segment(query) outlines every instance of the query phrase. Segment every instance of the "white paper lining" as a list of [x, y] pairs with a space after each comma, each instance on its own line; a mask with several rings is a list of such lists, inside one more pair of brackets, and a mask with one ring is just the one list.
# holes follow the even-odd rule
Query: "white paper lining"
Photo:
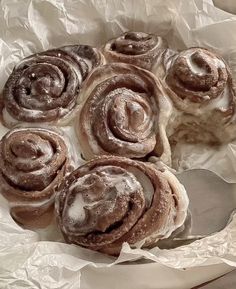
[[[79, 43], [95, 45], [100, 45], [109, 39], [118, 35], [127, 30], [152, 32], [166, 37], [170, 44], [176, 48], [196, 46], [210, 47], [220, 52], [228, 61], [236, 77], [236, 16], [215, 8], [210, 0], [169, 1], [139, 0], [134, 1], [126, 0], [99, 0], [58, 1], [54, 0], [37, 1], [17, 1], [3, 0], [1, 4], [0, 17], [0, 89], [2, 89], [6, 80], [15, 64], [21, 59], [33, 53], [47, 49], [68, 44]], [[55, 225], [46, 234], [25, 230], [16, 225], [9, 215], [9, 210], [5, 201], [1, 199], [0, 206], [0, 277], [0, 288], [80, 288], [81, 269], [89, 264], [98, 267], [109, 267], [115, 264], [144, 257], [152, 261], [160, 263], [173, 268], [187, 268], [204, 265], [216, 264], [224, 262], [236, 267], [236, 218], [221, 232], [215, 235], [182, 247], [171, 250], [162, 250], [155, 248], [149, 251], [129, 248], [128, 244], [124, 244], [121, 256], [117, 259], [71, 245], [57, 242], [48, 242], [54, 240], [61, 241], [60, 233], [55, 234]], [[217, 152], [207, 148], [188, 146], [177, 147], [175, 154], [181, 169], [200, 167], [212, 170], [230, 182], [236, 182], [236, 142], [223, 147]], [[1, 126], [0, 132], [2, 136], [6, 130]], [[14, 287], [17, 280], [22, 282]]]

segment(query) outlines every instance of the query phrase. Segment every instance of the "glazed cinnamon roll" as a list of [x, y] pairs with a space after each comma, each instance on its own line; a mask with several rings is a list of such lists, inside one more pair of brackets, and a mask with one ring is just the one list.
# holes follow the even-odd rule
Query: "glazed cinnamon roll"
[[165, 81], [167, 85], [168, 93], [177, 109], [176, 117], [170, 125], [172, 131], [175, 135], [175, 139], [183, 138], [191, 142], [199, 141], [209, 143], [218, 143], [227, 142], [236, 137], [235, 112], [235, 91], [232, 84], [232, 77], [228, 66], [222, 58], [216, 54], [206, 49], [200, 48], [191, 48], [176, 54], [172, 54], [166, 63], [166, 69]]
[[0, 193], [8, 200], [10, 207], [10, 212], [13, 218], [19, 223], [28, 227], [43, 227], [50, 223], [52, 216], [54, 205], [54, 201], [55, 189], [58, 184], [71, 169], [70, 158], [69, 158], [67, 146], [62, 137], [59, 133], [47, 129], [39, 128], [17, 128], [10, 131], [4, 136], [0, 142]]
[[3, 108], [2, 113], [3, 121], [6, 126], [11, 127], [19, 122], [35, 123], [56, 122], [63, 120], [74, 110], [81, 85], [91, 70], [101, 64], [102, 60], [101, 54], [96, 49], [86, 45], [71, 45], [35, 54], [24, 59], [15, 67], [4, 87], [3, 94]]
[[81, 95], [84, 99], [81, 110], [76, 119], [76, 129], [82, 152], [85, 159], [90, 159], [97, 155], [111, 154], [133, 158], [139, 158], [144, 157], [152, 152], [168, 162], [170, 158], [169, 144], [165, 133], [165, 129], [171, 109], [170, 103], [163, 93], [161, 83], [149, 72], [137, 67], [131, 65], [114, 63], [109, 65], [101, 66], [95, 70], [85, 84]]
[[171, 172], [158, 170], [153, 164], [141, 162], [120, 157], [110, 156], [104, 156], [95, 159], [80, 167], [70, 174], [62, 184], [56, 198], [56, 210], [59, 226], [64, 236], [66, 242], [76, 244], [94, 250], [113, 255], [119, 254], [123, 242], [127, 242], [132, 246], [140, 244], [144, 247], [151, 246], [155, 244], [157, 240], [166, 238], [178, 227], [182, 225], [187, 215], [188, 199], [184, 188]]
[[150, 70], [155, 60], [167, 45], [167, 44], [162, 38], [157, 36], [158, 35], [143, 33], [145, 32], [127, 32], [122, 35], [118, 37], [107, 42], [103, 49], [103, 53], [105, 57], [108, 62], [120, 62], [132, 64], [141, 67], [145, 69]]

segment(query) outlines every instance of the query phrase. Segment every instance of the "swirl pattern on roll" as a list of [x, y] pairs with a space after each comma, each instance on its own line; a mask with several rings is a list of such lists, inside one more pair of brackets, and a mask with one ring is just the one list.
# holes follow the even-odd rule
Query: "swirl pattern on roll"
[[31, 122], [35, 123], [44, 122], [56, 122], [70, 113], [74, 109], [81, 85], [91, 70], [102, 62], [101, 54], [96, 49], [86, 45], [71, 45], [47, 51], [30, 56], [22, 60], [14, 69], [5, 85], [3, 92], [3, 101], [4, 105], [3, 112], [3, 118], [4, 122], [7, 126], [11, 126], [18, 122]]
[[76, 121], [76, 130], [83, 154], [86, 159], [90, 159], [96, 155], [112, 154], [134, 158], [140, 158], [145, 156], [154, 150], [157, 143], [157, 136], [160, 114], [160, 107], [163, 103], [165, 98], [162, 94], [161, 85], [155, 77], [150, 73], [137, 67], [125, 64], [112, 64], [98, 67], [90, 77], [84, 86], [84, 91], [80, 93], [84, 100], [81, 110]]
[[132, 245], [142, 241], [147, 246], [151, 246], [159, 239], [167, 237], [178, 227], [182, 225], [186, 216], [188, 201], [186, 193], [183, 187], [173, 175], [169, 177], [159, 170], [153, 165], [120, 157], [110, 156], [104, 156], [93, 160], [75, 170], [71, 175], [69, 175], [62, 185], [56, 199], [56, 209], [59, 225], [66, 241], [75, 244], [91, 249], [96, 250], [113, 255], [117, 255], [121, 248], [123, 242], [127, 242]]
[[48, 207], [53, 206], [55, 189], [58, 184], [68, 172], [69, 166], [69, 159], [67, 147], [61, 135], [56, 132], [47, 129], [37, 128], [17, 128], [8, 132], [2, 139], [0, 143], [0, 179], [1, 181], [0, 190], [2, 194], [9, 202], [11, 209], [11, 213], [18, 222], [24, 224], [31, 223], [31, 216], [43, 214]]
[[162, 38], [157, 36], [158, 35], [143, 33], [145, 32], [127, 32], [122, 35], [118, 37], [107, 42], [103, 49], [104, 56], [108, 62], [120, 62], [132, 64], [141, 67], [145, 69], [150, 70], [153, 64], [155, 59], [163, 50], [166, 46], [166, 42]]
[[167, 83], [176, 94], [176, 95], [182, 99], [187, 99], [193, 102], [202, 103], [207, 102], [218, 97], [224, 90], [230, 77], [227, 65], [221, 57], [206, 49], [200, 48], [192, 48], [180, 52], [174, 59], [167, 73], [166, 80]]

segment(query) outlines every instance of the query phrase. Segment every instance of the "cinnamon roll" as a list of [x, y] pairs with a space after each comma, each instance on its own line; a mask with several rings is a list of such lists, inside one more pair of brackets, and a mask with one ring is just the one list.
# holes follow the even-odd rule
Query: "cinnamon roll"
[[123, 242], [127, 242], [132, 246], [138, 245], [143, 247], [152, 246], [160, 239], [167, 238], [174, 230], [182, 225], [187, 215], [188, 199], [184, 188], [178, 181], [173, 174], [165, 170], [163, 171], [158, 170], [153, 164], [141, 162], [122, 157], [108, 156], [103, 156], [95, 159], [80, 167], [70, 174], [61, 185], [56, 198], [56, 213], [59, 226], [65, 238], [66, 242], [76, 244], [94, 250], [113, 255], [119, 254]]
[[19, 122], [35, 123], [56, 122], [63, 119], [71, 113], [75, 107], [80, 88], [82, 83], [93, 68], [101, 64], [102, 60], [101, 54], [96, 49], [86, 45], [72, 45], [50, 50], [32, 55], [22, 60], [14, 69], [5, 85], [3, 92], [3, 104], [2, 115], [3, 121], [6, 126], [11, 127]]
[[10, 131], [4, 136], [0, 142], [0, 193], [8, 200], [10, 207], [10, 212], [13, 218], [19, 223], [28, 227], [43, 227], [50, 223], [54, 207], [54, 201], [55, 189], [69, 171], [71, 171], [70, 159], [68, 153], [67, 146], [62, 137], [59, 133], [47, 129], [39, 128], [17, 128]]
[[199, 141], [207, 143], [218, 143], [227, 142], [236, 137], [235, 108], [235, 91], [232, 82], [232, 77], [228, 66], [222, 58], [215, 53], [206, 49], [200, 48], [190, 48], [179, 53], [173, 54], [166, 60], [166, 74], [164, 78], [167, 87], [168, 93], [177, 109], [176, 115], [170, 123], [171, 132], [169, 134], [174, 134], [177, 142], [180, 137], [190, 142], [194, 142]]
[[120, 62], [132, 64], [141, 67], [145, 69], [150, 70], [155, 60], [167, 45], [167, 44], [162, 38], [157, 36], [158, 35], [143, 33], [145, 32], [127, 32], [122, 35], [118, 37], [107, 42], [103, 49], [103, 53], [105, 57], [108, 62]]
[[161, 83], [149, 72], [140, 68], [131, 65], [114, 63], [113, 64], [102, 66], [94, 70], [85, 84], [81, 96], [83, 97], [82, 108], [75, 121], [76, 129], [82, 152], [85, 159], [90, 159], [97, 155], [111, 154], [133, 158], [142, 158], [152, 152], [168, 162], [170, 158], [170, 153], [169, 144], [165, 132], [165, 127], [172, 109], [169, 101], [163, 93]]

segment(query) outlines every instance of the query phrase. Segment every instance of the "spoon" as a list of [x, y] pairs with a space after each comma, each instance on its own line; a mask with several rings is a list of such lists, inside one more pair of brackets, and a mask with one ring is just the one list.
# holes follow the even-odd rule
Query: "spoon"
[[172, 248], [192, 242], [218, 232], [225, 228], [227, 224], [231, 221], [233, 215], [236, 211], [236, 184], [228, 183], [216, 174], [211, 171], [203, 169], [192, 169], [176, 175], [179, 181], [185, 186], [189, 199], [189, 212], [183, 230], [180, 229], [172, 234], [167, 240], [160, 241], [160, 248]]

